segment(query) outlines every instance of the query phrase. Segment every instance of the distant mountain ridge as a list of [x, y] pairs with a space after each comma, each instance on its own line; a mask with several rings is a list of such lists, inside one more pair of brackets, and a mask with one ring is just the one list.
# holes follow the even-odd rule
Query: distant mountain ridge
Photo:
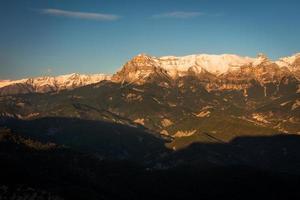
[[[231, 54], [213, 55], [205, 54], [191, 55], [180, 57], [172, 56], [156, 57], [144, 54], [139, 54], [125, 64], [120, 71], [116, 72], [113, 76], [102, 74], [83, 75], [79, 74], [75, 74], [63, 75], [55, 77], [49, 77], [49, 76], [16, 80], [12, 81], [8, 80], [4, 80], [0, 81], [0, 95], [7, 95], [25, 93], [36, 93], [54, 92], [66, 89], [72, 89], [83, 86], [96, 83], [105, 80], [111, 80], [115, 82], [124, 82], [142, 84], [146, 82], [149, 77], [159, 77], [173, 80], [185, 76], [196, 76], [200, 79], [210, 79], [209, 84], [205, 86], [208, 90], [221, 88], [234, 89], [243, 89], [240, 85], [253, 79], [257, 80], [262, 84], [269, 82], [279, 82], [283, 77], [292, 76], [299, 80], [300, 76], [300, 53], [287, 57], [280, 58], [276, 61], [271, 61], [267, 56], [260, 54], [255, 58], [247, 57]], [[223, 85], [230, 83], [234, 81], [236, 86]], [[212, 79], [217, 79], [217, 82], [223, 83], [217, 85], [215, 81], [211, 82]], [[236, 85], [239, 81], [238, 87]]]
[[40, 77], [33, 78], [23, 79], [12, 81], [8, 80], [0, 81], [0, 95], [11, 95], [15, 94], [34, 93], [38, 93], [55, 92], [67, 89], [72, 89], [83, 86], [99, 82], [103, 80], [110, 80], [110, 75], [101, 74], [97, 74], [87, 75], [73, 73], [73, 74], [64, 75], [53, 77], [48, 76]]

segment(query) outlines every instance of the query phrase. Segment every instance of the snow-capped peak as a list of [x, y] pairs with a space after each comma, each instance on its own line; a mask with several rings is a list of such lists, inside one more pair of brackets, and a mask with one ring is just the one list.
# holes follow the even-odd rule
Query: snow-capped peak
[[48, 90], [52, 91], [53, 90], [72, 89], [78, 87], [87, 85], [99, 82], [103, 80], [110, 80], [110, 76], [109, 75], [101, 74], [96, 74], [88, 75], [72, 73], [73, 74], [62, 75], [54, 77], [47, 76], [31, 78], [16, 80], [10, 81], [12, 80], [0, 81], [0, 88], [12, 85], [19, 84], [24, 84], [32, 86], [38, 92], [43, 92], [43, 90]]
[[211, 73], [217, 74], [221, 74], [226, 72], [231, 68], [238, 67], [252, 63], [256, 59], [248, 57], [243, 57], [236, 55], [231, 54], [213, 55], [203, 54], [199, 54], [197, 55], [192, 55], [180, 57], [170, 56], [165, 57], [161, 57], [159, 60], [161, 64], [161, 66], [167, 70], [171, 70], [171, 71], [175, 69], [179, 71], [186, 71], [191, 67], [198, 66], [196, 67], [202, 68]]
[[264, 64], [270, 64], [273, 62], [268, 59], [268, 57], [261, 53], [255, 58], [245, 56], [241, 56], [233, 54], [223, 54], [219, 55], [211, 54], [196, 54], [179, 57], [175, 56], [170, 56], [156, 57], [148, 55], [144, 53], [136, 56], [131, 60], [125, 64], [118, 75], [120, 76], [122, 74], [128, 78], [125, 79], [134, 79], [132, 77], [140, 77], [139, 73], [143, 72], [149, 74], [155, 69], [159, 68], [166, 71], [169, 76], [175, 78], [179, 76], [184, 76], [190, 72], [197, 74], [204, 72], [208, 72], [217, 75], [223, 74], [230, 71], [234, 71], [238, 70], [243, 66], [250, 66], [255, 67]]
[[300, 59], [300, 53], [297, 53], [291, 56], [281, 58], [277, 61], [275, 62], [278, 66], [283, 67], [292, 67], [290, 66], [294, 65], [295, 62]]
[[264, 54], [263, 53], [259, 53], [255, 59], [254, 60], [252, 64], [254, 67], [259, 65], [264, 64], [271, 63], [271, 62], [268, 57]]
[[300, 52], [294, 55], [289, 57], [280, 58], [279, 60], [274, 62], [268, 59], [264, 54], [260, 54], [255, 58], [230, 54], [213, 55], [207, 54], [196, 54], [179, 57], [177, 56], [167, 56], [159, 57], [151, 56], [143, 53], [136, 56], [125, 64], [113, 77], [103, 74], [94, 74], [90, 75], [78, 74], [75, 73], [53, 77], [47, 76], [15, 80], [0, 80], [0, 89], [13, 84], [14, 88], [10, 88], [12, 91], [23, 90], [22, 88], [27, 88], [32, 92], [40, 92], [57, 91], [65, 89], [70, 89], [95, 83], [105, 80], [110, 80], [118, 82], [138, 82], [142, 83], [147, 79], [151, 80], [154, 76], [158, 77], [173, 78], [194, 74], [200, 77], [208, 72], [217, 76], [229, 72], [241, 72], [241, 70], [250, 69], [257, 69], [260, 74], [262, 69], [259, 67], [272, 65], [269, 71], [276, 70], [272, 68], [273, 64], [276, 64], [280, 67], [287, 67], [291, 73], [295, 73], [299, 78], [300, 56]]
[[18, 80], [1, 80], [0, 83], [0, 88], [13, 84], [24, 83], [29, 79], [20, 79]]

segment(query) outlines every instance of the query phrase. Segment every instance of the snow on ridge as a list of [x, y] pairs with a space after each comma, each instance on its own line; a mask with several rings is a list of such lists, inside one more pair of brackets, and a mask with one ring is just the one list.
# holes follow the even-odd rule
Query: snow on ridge
[[198, 74], [206, 71], [216, 75], [218, 75], [238, 70], [243, 66], [257, 67], [263, 64], [269, 64], [276, 63], [268, 58], [268, 57], [261, 53], [256, 57], [241, 56], [234, 54], [222, 54], [218, 55], [214, 54], [195, 54], [183, 56], [165, 56], [159, 57], [151, 56], [147, 54], [143, 53], [138, 55], [132, 59], [129, 63], [133, 62], [135, 73], [138, 73], [137, 68], [140, 67], [144, 67], [149, 65], [154, 66], [160, 67], [166, 71], [172, 78], [183, 76], [191, 72]]
[[70, 88], [78, 86], [91, 84], [99, 82], [103, 80], [110, 80], [111, 76], [110, 75], [100, 74], [93, 74], [89, 75], [72, 73], [72, 74], [61, 75], [53, 77], [51, 76], [43, 76], [31, 78], [27, 78], [18, 80], [14, 80], [0, 81], [0, 88], [11, 85], [20, 83], [29, 84], [35, 87], [48, 86], [54, 86], [60, 88]]
[[296, 60], [296, 59], [300, 58], [300, 53], [298, 53], [294, 54], [295, 55], [279, 58], [275, 63], [280, 67], [288, 67], [292, 65]]
[[[276, 61], [270, 61], [267, 57], [260, 53], [256, 58], [246, 56], [242, 56], [234, 54], [195, 54], [183, 56], [165, 56], [159, 57], [151, 56], [143, 53], [136, 56], [133, 60], [137, 66], [141, 61], [140, 65], [149, 64], [161, 67], [172, 77], [180, 76], [185, 74], [190, 70], [200, 74], [203, 70], [217, 75], [236, 70], [245, 65], [257, 66], [264, 62], [276, 63], [280, 67], [291, 67], [298, 58], [300, 58], [300, 52], [289, 57], [285, 57], [281, 58]], [[0, 88], [13, 84], [24, 83], [34, 86], [53, 86], [59, 88], [71, 88], [96, 83], [105, 80], [111, 80], [111, 76], [103, 74], [89, 74], [91, 75], [73, 73], [71, 74], [61, 75], [53, 77], [49, 76], [42, 76], [33, 78], [29, 78], [17, 80], [0, 80]]]
[[13, 84], [24, 83], [29, 79], [21, 79], [19, 80], [1, 80], [0, 83], [0, 88]]
[[179, 71], [186, 71], [191, 67], [197, 66], [204, 69], [209, 72], [219, 74], [224, 73], [231, 69], [231, 68], [238, 67], [252, 63], [253, 63], [259, 58], [256, 58], [244, 57], [232, 54], [223, 54], [219, 55], [209, 54], [193, 54], [195, 55], [182, 56], [184, 57], [168, 56], [160, 57], [159, 60], [161, 64], [162, 67], [167, 70], [173, 70], [175, 69]]
[[150, 56], [146, 54], [139, 54], [139, 56], [147, 56], [148, 59], [150, 59], [168, 72], [171, 77], [186, 73], [190, 68], [196, 72], [200, 72], [204, 70], [217, 75], [225, 73], [229, 71], [234, 71], [245, 65], [251, 65], [252, 67], [256, 67], [262, 64], [262, 63], [267, 64], [275, 63], [280, 67], [286, 66], [290, 66], [300, 57], [300, 53], [294, 54], [293, 56], [281, 58], [279, 60], [275, 61], [270, 60], [268, 57], [261, 53], [257, 57], [239, 56], [241, 55], [231, 54], [195, 54], [183, 56], [172, 56], [174, 55], [158, 57]]

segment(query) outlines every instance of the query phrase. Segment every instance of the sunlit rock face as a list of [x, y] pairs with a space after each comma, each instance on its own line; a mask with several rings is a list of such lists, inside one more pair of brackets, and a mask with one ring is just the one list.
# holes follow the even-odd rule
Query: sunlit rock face
[[271, 61], [265, 54], [259, 54], [254, 58], [230, 54], [215, 55], [201, 54], [190, 55], [181, 57], [172, 56], [156, 57], [144, 54], [139, 54], [126, 63], [121, 69], [112, 76], [101, 74], [87, 75], [73, 74], [54, 77], [41, 77], [17, 80], [13, 81], [6, 80], [0, 81], [0, 95], [5, 95], [31, 93], [36, 93], [54, 92], [68, 89], [72, 89], [106, 80], [117, 83], [142, 85], [146, 83], [155, 83], [161, 86], [170, 87], [178, 82], [177, 80], [183, 77], [194, 77], [208, 91], [239, 90], [244, 92], [244, 96], [248, 96], [251, 90], [263, 91], [261, 95], [266, 96], [278, 95], [287, 92], [295, 92], [299, 90], [300, 68], [300, 54], [296, 54], [292, 56], [281, 58], [277, 61]]
[[207, 91], [238, 90], [244, 91], [244, 96], [257, 92], [255, 96], [259, 95], [266, 96], [278, 95], [284, 92], [284, 83], [289, 80], [289, 84], [288, 92], [297, 91], [299, 87], [298, 70], [300, 54], [286, 58], [282, 58], [275, 62], [271, 61], [265, 54], [258, 54], [257, 58], [244, 57], [230, 54], [216, 55], [199, 54], [180, 57], [171, 56], [159, 57], [155, 57], [143, 54], [140, 54], [125, 64], [122, 69], [113, 76], [112, 80], [116, 82], [125, 82], [133, 84], [143, 84], [152, 81], [164, 82], [176, 84], [176, 80], [182, 77], [192, 76], [198, 79], [199, 83], [206, 88]]
[[166, 70], [162, 69], [159, 64], [156, 58], [143, 54], [139, 54], [139, 55], [135, 57], [124, 65], [122, 69], [115, 74], [112, 78], [112, 81], [117, 82], [125, 82], [138, 84], [142, 84], [148, 81], [152, 80], [153, 77], [160, 78], [169, 78], [167, 73]]

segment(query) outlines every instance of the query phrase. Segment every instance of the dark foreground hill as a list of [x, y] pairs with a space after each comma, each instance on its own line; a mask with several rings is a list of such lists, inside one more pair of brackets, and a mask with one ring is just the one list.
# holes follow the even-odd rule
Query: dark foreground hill
[[[222, 198], [243, 199], [263, 198], [268, 199], [298, 199], [300, 195], [298, 188], [300, 183], [299, 160], [299, 154], [300, 140], [299, 136], [286, 135], [259, 137], [240, 137], [228, 143], [215, 142], [194, 144], [177, 151], [171, 151], [163, 145], [165, 140], [149, 133], [144, 134], [145, 130], [107, 123], [74, 119], [52, 118], [46, 118], [32, 121], [4, 120], [1, 125], [12, 129], [2, 128], [0, 132], [0, 198], [5, 199], [27, 199], [160, 199], [218, 199]], [[125, 136], [127, 137], [117, 136], [120, 129]], [[93, 141], [94, 145], [86, 146], [87, 142]], [[107, 153], [110, 149], [117, 149], [112, 153]], [[108, 133], [114, 136], [107, 139]]]

